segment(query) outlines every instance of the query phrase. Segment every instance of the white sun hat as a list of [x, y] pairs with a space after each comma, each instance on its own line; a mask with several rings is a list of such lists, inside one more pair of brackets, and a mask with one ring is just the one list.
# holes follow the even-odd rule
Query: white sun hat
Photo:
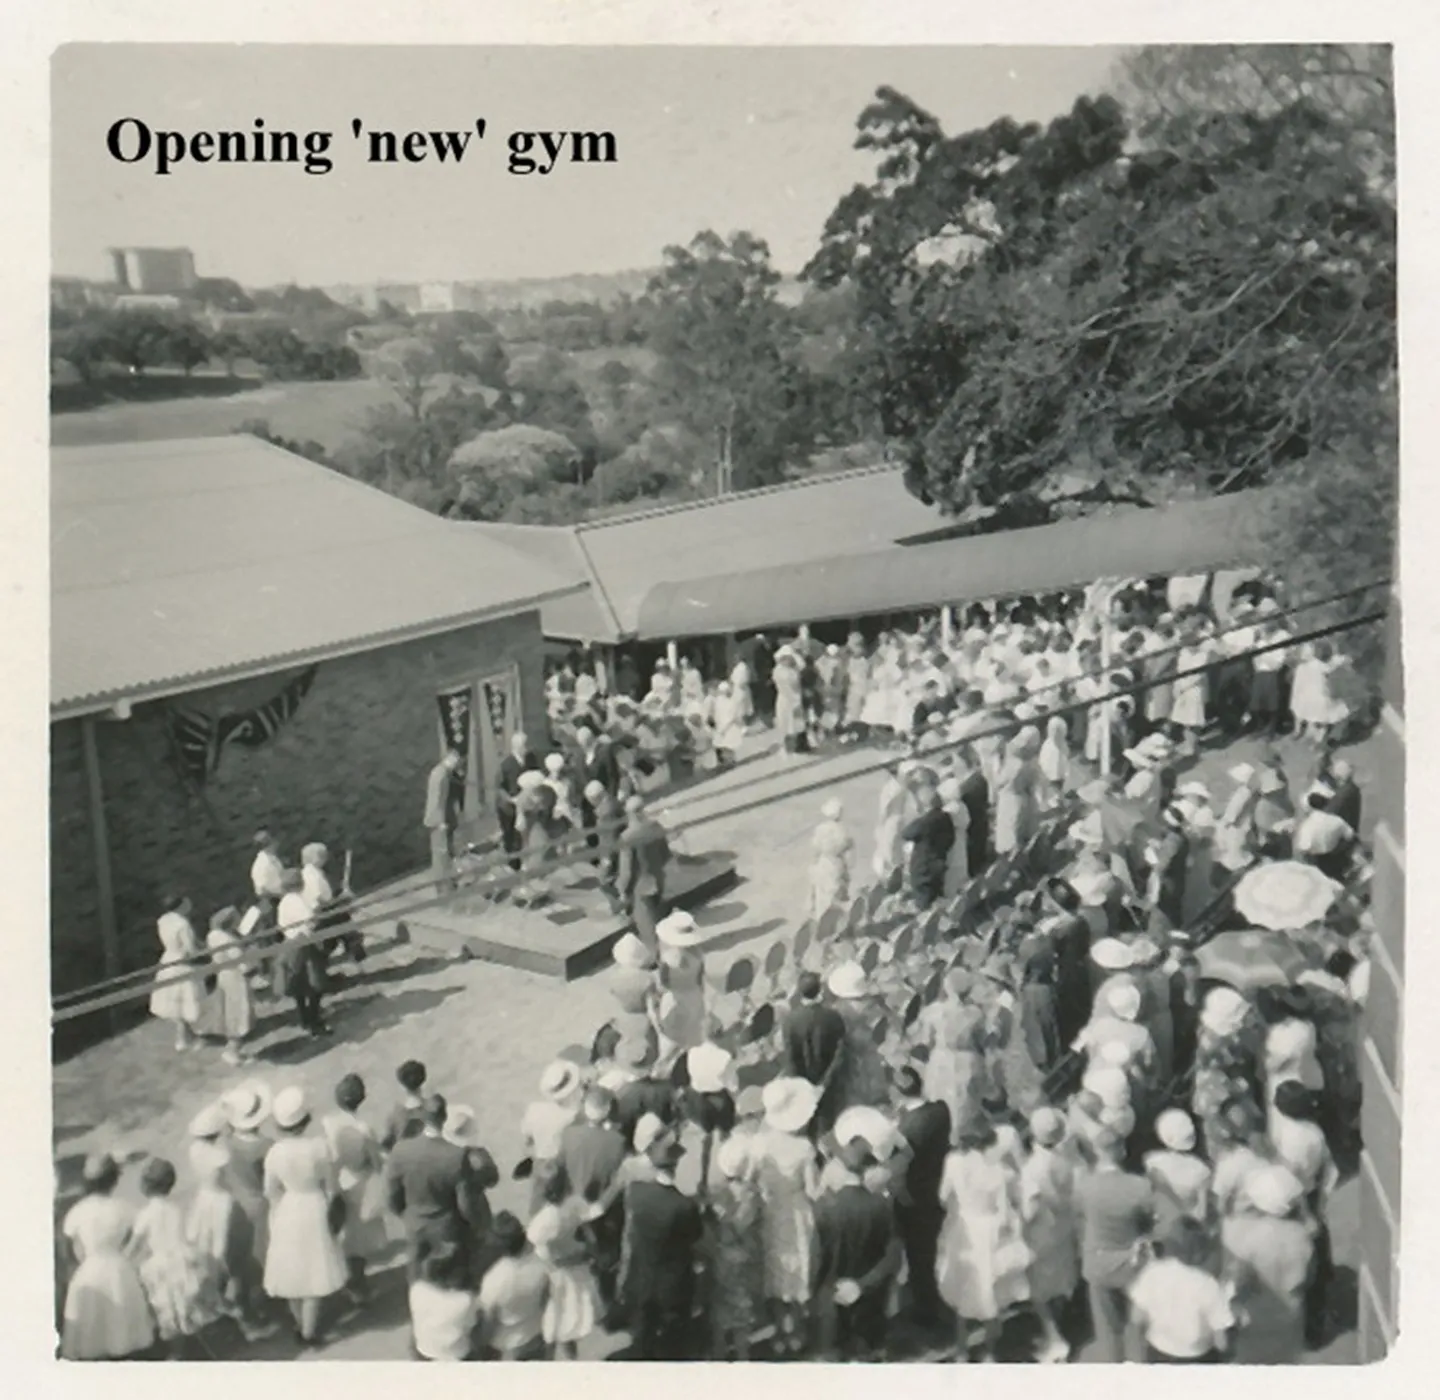
[[851, 961], [838, 965], [827, 978], [827, 986], [833, 995], [844, 1000], [856, 1000], [864, 997], [868, 990], [868, 981], [864, 970], [858, 962]]
[[1193, 1151], [1198, 1141], [1194, 1122], [1185, 1111], [1173, 1107], [1161, 1113], [1156, 1120], [1155, 1128], [1158, 1139], [1164, 1147], [1174, 1152], [1185, 1153]]
[[309, 1116], [309, 1108], [304, 1090], [297, 1086], [290, 1086], [279, 1091], [274, 1097], [271, 1115], [277, 1126], [282, 1129], [295, 1128]]
[[790, 1077], [773, 1080], [764, 1087], [763, 1096], [765, 1121], [768, 1126], [780, 1132], [796, 1134], [804, 1129], [813, 1117], [819, 1102], [819, 1093], [815, 1085], [802, 1078]]
[[686, 1065], [691, 1088], [700, 1093], [734, 1092], [736, 1088], [733, 1056], [719, 1045], [707, 1042], [691, 1048], [686, 1055]]
[[686, 910], [676, 910], [656, 925], [656, 936], [659, 941], [675, 948], [684, 948], [693, 946], [701, 941], [704, 935], [699, 929], [693, 916]]

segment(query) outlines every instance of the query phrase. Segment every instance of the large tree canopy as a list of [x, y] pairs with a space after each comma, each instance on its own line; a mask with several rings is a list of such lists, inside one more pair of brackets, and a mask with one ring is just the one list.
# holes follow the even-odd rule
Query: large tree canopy
[[1135, 121], [1115, 98], [1084, 99], [1046, 127], [1001, 120], [980, 131], [947, 137], [933, 117], [893, 90], [883, 89], [860, 117], [858, 146], [879, 156], [875, 179], [841, 199], [805, 276], [818, 286], [853, 286], [866, 347], [860, 379], [916, 493], [956, 513], [979, 507], [1044, 518], [1064, 502], [1226, 491], [1270, 480], [1287, 465], [1347, 444], [1376, 421], [1395, 363], [1395, 218], [1385, 181], [1357, 154], [1351, 126], [1332, 108], [1298, 91], [1263, 106], [1155, 102]]

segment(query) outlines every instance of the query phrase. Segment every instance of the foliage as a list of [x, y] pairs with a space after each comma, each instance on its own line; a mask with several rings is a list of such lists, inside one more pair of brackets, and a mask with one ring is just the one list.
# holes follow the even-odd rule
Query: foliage
[[446, 469], [453, 453], [463, 443], [500, 421], [488, 394], [453, 385], [425, 405], [418, 419], [401, 405], [387, 402], [368, 411], [360, 435], [340, 454], [344, 467], [358, 478], [419, 503], [432, 503], [437, 510], [452, 492]]
[[274, 431], [268, 419], [247, 419], [232, 431], [237, 434], [253, 436], [307, 459], [332, 468], [337, 466], [321, 443], [308, 439], [303, 440], [288, 438]]
[[254, 361], [266, 378], [283, 381], [356, 379], [362, 372], [362, 364], [356, 352], [348, 346], [306, 341], [288, 327], [264, 326], [239, 333], [239, 344], [243, 347], [242, 352]]
[[574, 377], [567, 355], [548, 347], [538, 358], [513, 368], [510, 377], [510, 388], [516, 399], [516, 416], [525, 422], [564, 436], [578, 451], [569, 480], [580, 482], [587, 478], [594, 465], [597, 439], [587, 396]]
[[764, 241], [744, 231], [726, 240], [707, 230], [697, 235], [686, 248], [667, 247], [664, 268], [651, 284], [650, 344], [659, 357], [654, 376], [656, 403], [677, 421], [712, 445], [716, 484], [722, 489], [744, 489], [780, 480], [787, 458], [804, 449], [804, 418], [792, 412], [799, 398], [803, 371], [789, 356], [794, 340], [793, 329], [774, 292], [780, 279]]
[[592, 483], [596, 500], [604, 506], [641, 499], [674, 495], [690, 486], [696, 473], [696, 463], [702, 460], [703, 445], [683, 430], [673, 427], [647, 429], [636, 442], [597, 468]]
[[1114, 98], [1084, 99], [1045, 128], [1003, 120], [953, 139], [909, 99], [884, 88], [860, 118], [859, 146], [880, 156], [876, 179], [840, 201], [805, 276], [821, 287], [853, 285], [860, 321], [873, 333], [862, 382], [907, 466], [913, 491], [953, 512], [1031, 501], [1148, 499], [1153, 491], [1224, 491], [1265, 481], [1286, 464], [1338, 442], [1394, 364], [1394, 210], [1347, 152], [1344, 129], [1304, 100], [1267, 113], [1190, 111], [1154, 117], [1137, 133]]

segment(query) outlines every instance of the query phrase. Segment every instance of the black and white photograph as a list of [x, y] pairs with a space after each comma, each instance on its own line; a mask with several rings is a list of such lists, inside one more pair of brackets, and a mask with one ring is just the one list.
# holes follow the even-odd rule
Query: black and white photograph
[[1397, 1341], [1405, 898], [1395, 52], [1387, 42], [1040, 45], [654, 47], [65, 43], [50, 58], [48, 937], [55, 1357], [63, 1361], [626, 1361], [1364, 1366]]

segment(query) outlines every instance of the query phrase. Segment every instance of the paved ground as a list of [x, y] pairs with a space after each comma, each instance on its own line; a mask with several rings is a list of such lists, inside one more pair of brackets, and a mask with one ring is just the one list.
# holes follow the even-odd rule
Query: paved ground
[[[432, 1087], [477, 1111], [481, 1134], [507, 1178], [493, 1194], [496, 1209], [524, 1210], [526, 1192], [507, 1175], [522, 1151], [517, 1125], [545, 1066], [564, 1046], [587, 1041], [610, 1011], [603, 978], [593, 976], [567, 985], [517, 970], [401, 949], [376, 960], [332, 1001], [333, 1040], [315, 1043], [298, 1036], [278, 1017], [261, 1026], [256, 1071], [274, 1087], [299, 1083], [323, 1109], [341, 1075], [357, 1071], [370, 1089], [369, 1114], [378, 1120], [394, 1102], [394, 1068], [412, 1056], [428, 1064]], [[679, 837], [685, 848], [737, 852], [741, 883], [698, 917], [709, 933], [707, 957], [723, 962], [767, 946], [773, 938], [794, 932], [804, 903], [809, 836], [823, 800], [841, 796], [857, 847], [857, 872], [867, 871], [879, 775], [856, 773], [876, 756], [851, 752], [818, 761], [762, 755], [682, 795], [670, 804], [668, 824], [702, 823]], [[165, 1027], [150, 1022], [56, 1066], [54, 1077], [55, 1155], [63, 1193], [71, 1190], [85, 1153], [98, 1148], [172, 1156], [184, 1179], [184, 1129], [193, 1114], [247, 1074], [224, 1066], [214, 1046], [177, 1056]], [[406, 1355], [405, 1309], [398, 1283], [392, 1278], [363, 1320], [337, 1328], [333, 1342], [311, 1354], [332, 1359], [380, 1359]], [[1336, 1201], [1334, 1228], [1337, 1262], [1353, 1264], [1355, 1209], [1351, 1187]], [[1203, 759], [1199, 768], [1218, 794], [1229, 793], [1223, 771], [1248, 753], [1242, 747]], [[288, 1343], [277, 1340], [252, 1347], [246, 1354], [279, 1357], [294, 1354]], [[1317, 1360], [1354, 1359], [1344, 1337]], [[821, 779], [835, 780], [822, 792], [779, 794]], [[601, 1338], [595, 1356], [615, 1346]]]

